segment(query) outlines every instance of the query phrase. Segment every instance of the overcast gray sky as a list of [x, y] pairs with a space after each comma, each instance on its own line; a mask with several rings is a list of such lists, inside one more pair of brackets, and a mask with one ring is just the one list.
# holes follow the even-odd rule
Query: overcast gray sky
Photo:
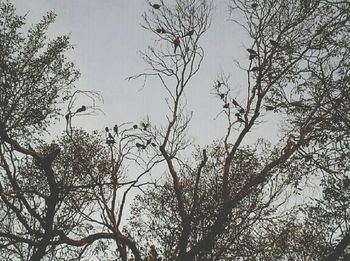
[[[141, 27], [142, 15], [148, 8], [147, 3], [143, 0], [9, 0], [14, 3], [19, 14], [24, 14], [29, 11], [27, 18], [28, 23], [36, 23], [47, 11], [52, 10], [58, 14], [57, 20], [50, 30], [51, 36], [69, 33], [75, 48], [69, 55], [80, 70], [82, 75], [77, 85], [79, 89], [100, 91], [104, 99], [104, 103], [100, 104], [104, 114], [100, 113], [96, 116], [84, 118], [83, 124], [86, 129], [104, 129], [104, 126], [129, 121], [138, 121], [148, 115], [153, 123], [165, 122], [165, 104], [160, 83], [156, 81], [148, 81], [144, 89], [140, 90], [142, 86], [142, 81], [126, 81], [126, 77], [142, 72], [147, 66], [140, 58], [138, 51], [146, 49], [150, 45], [155, 36]], [[228, 21], [229, 15], [226, 0], [215, 0], [214, 5], [212, 25], [201, 43], [205, 50], [205, 58], [200, 73], [193, 79], [187, 91], [188, 110], [194, 112], [190, 134], [196, 137], [196, 141], [202, 145], [222, 136], [226, 130], [222, 120], [213, 120], [221, 108], [222, 104], [210, 94], [213, 83], [222, 71], [231, 75], [231, 83], [235, 86], [234, 93], [242, 103], [244, 99], [245, 73], [239, 70], [234, 64], [234, 58], [247, 63], [248, 56], [245, 50], [250, 45], [242, 29], [232, 22]], [[273, 131], [264, 132], [264, 127], [260, 127], [257, 136], [273, 137]], [[168, 0], [169, 4], [174, 0]]]

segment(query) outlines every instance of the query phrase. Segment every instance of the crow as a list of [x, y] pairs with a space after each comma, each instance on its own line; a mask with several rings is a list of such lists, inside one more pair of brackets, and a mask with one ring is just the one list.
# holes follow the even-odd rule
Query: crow
[[177, 36], [174, 40], [173, 42], [174, 46], [174, 53], [176, 53], [177, 46], [178, 48], [180, 45], [180, 38]]
[[155, 9], [158, 9], [162, 6], [159, 4], [152, 4], [151, 6]]
[[77, 110], [75, 113], [79, 113], [85, 111], [86, 111], [86, 106], [83, 105], [78, 109]]

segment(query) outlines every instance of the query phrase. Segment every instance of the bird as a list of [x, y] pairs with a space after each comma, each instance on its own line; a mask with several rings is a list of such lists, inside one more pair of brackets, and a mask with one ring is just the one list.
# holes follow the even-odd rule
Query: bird
[[109, 128], [107, 127], [105, 127], [105, 131], [108, 132], [109, 132]]
[[253, 7], [254, 9], [258, 7], [258, 4], [256, 3], [252, 3], [251, 7], [252, 5], [252, 9]]
[[229, 109], [229, 103], [227, 103], [223, 105], [223, 108], [227, 109], [228, 107]]
[[117, 136], [119, 135], [118, 132], [118, 127], [116, 124], [113, 128], [114, 131]]
[[257, 52], [255, 50], [248, 48], [249, 49], [245, 49], [251, 54], [253, 54], [257, 55]]
[[136, 147], [138, 148], [145, 149], [146, 147], [146, 146], [140, 143], [136, 143]]
[[155, 9], [158, 9], [162, 6], [159, 4], [152, 4], [151, 6]]
[[239, 110], [239, 113], [243, 114], [244, 112], [245, 114], [245, 109], [241, 107]]
[[156, 31], [158, 33], [162, 33], [162, 29], [161, 28], [157, 28]]
[[180, 45], [180, 38], [177, 36], [174, 40], [173, 42], [174, 46], [174, 53], [176, 53], [177, 46], [178, 48]]
[[232, 97], [232, 101], [233, 105], [236, 105], [234, 106], [240, 107], [239, 103], [234, 99]]
[[139, 126], [135, 124], [134, 126], [133, 124], [133, 129], [137, 129], [138, 127]]
[[156, 144], [152, 142], [151, 145], [154, 147], [158, 146]]
[[225, 98], [226, 94], [222, 93], [219, 94], [221, 100], [222, 99], [223, 100]]
[[82, 105], [80, 108], [79, 107], [75, 113], [79, 113], [85, 111], [86, 111], [86, 106]]
[[184, 36], [184, 37], [188, 36], [192, 36], [194, 33], [195, 32], [193, 28], [192, 30], [188, 31]]

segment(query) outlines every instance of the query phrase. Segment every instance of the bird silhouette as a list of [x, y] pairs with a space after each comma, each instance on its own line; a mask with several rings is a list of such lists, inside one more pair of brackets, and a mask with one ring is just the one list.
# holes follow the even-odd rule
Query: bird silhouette
[[141, 147], [141, 149], [145, 149], [146, 147], [146, 146], [140, 143], [136, 143], [136, 145], [135, 143], [136, 147], [140, 149]]
[[138, 127], [139, 126], [135, 124], [134, 126], [133, 124], [133, 129], [137, 129]]
[[234, 106], [240, 107], [239, 103], [234, 99], [232, 97], [232, 101], [233, 105], [236, 105]]
[[249, 49], [245, 49], [251, 54], [253, 54], [257, 55], [257, 52], [255, 50], [248, 48]]
[[226, 94], [222, 93], [219, 94], [221, 100], [222, 99], [223, 100], [225, 98]]
[[174, 40], [173, 42], [174, 46], [174, 53], [176, 53], [177, 46], [178, 48], [180, 45], [180, 38], [177, 36]]
[[156, 31], [157, 33], [161, 33], [162, 31], [162, 29], [161, 28], [157, 28]]
[[252, 3], [251, 7], [252, 5], [252, 9], [253, 7], [254, 9], [258, 7], [258, 4], [256, 3]]
[[184, 36], [184, 37], [188, 36], [192, 36], [194, 33], [195, 32], [193, 28], [192, 30], [188, 31]]
[[239, 110], [239, 113], [243, 114], [244, 112], [245, 114], [245, 109], [241, 107]]
[[118, 131], [118, 127], [116, 124], [113, 128], [114, 131], [117, 136], [119, 135]]
[[158, 9], [162, 6], [159, 4], [152, 4], [151, 6], [155, 9]]
[[158, 146], [156, 144], [152, 142], [151, 145], [154, 147]]
[[105, 131], [108, 132], [109, 132], [109, 128], [107, 127], [105, 127]]
[[229, 103], [227, 103], [223, 105], [223, 108], [228, 109], [229, 107]]
[[82, 105], [81, 107], [77, 109], [75, 113], [79, 113], [85, 111], [86, 111], [86, 106]]

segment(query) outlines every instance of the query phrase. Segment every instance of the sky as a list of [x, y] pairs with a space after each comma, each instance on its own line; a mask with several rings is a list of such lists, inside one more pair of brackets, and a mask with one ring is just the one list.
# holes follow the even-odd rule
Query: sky
[[[126, 1], [110, 0], [10, 0], [17, 9], [17, 13], [22, 15], [27, 13], [28, 24], [37, 23], [44, 14], [51, 10], [56, 12], [58, 16], [55, 23], [50, 29], [50, 38], [64, 34], [70, 34], [71, 40], [75, 47], [69, 54], [70, 59], [75, 62], [81, 73], [81, 79], [76, 83], [77, 89], [99, 91], [105, 101], [99, 103], [101, 110], [96, 116], [83, 116], [79, 122], [81, 126], [90, 131], [94, 129], [103, 130], [105, 126], [111, 126], [125, 122], [138, 122], [149, 115], [152, 124], [166, 123], [164, 92], [159, 81], [149, 79], [143, 89], [143, 80], [127, 81], [127, 77], [143, 72], [148, 67], [141, 58], [139, 52], [146, 49], [148, 45], [152, 45], [155, 36], [141, 27], [142, 19], [142, 14], [148, 10], [148, 6], [145, 0], [130, 0]], [[234, 87], [233, 93], [239, 101], [244, 102], [245, 80], [246, 74], [236, 67], [234, 63], [235, 59], [243, 63], [247, 63], [248, 55], [245, 49], [249, 47], [249, 40], [243, 29], [231, 21], [226, 0], [215, 0], [211, 26], [203, 38], [202, 45], [205, 51], [205, 57], [200, 71], [189, 85], [186, 94], [188, 112], [193, 111], [193, 118], [189, 134], [195, 138], [195, 142], [202, 145], [209, 143], [213, 140], [222, 137], [226, 130], [225, 124], [222, 117], [214, 121], [215, 116], [222, 110], [222, 104], [211, 93], [213, 84], [221, 73], [228, 74]], [[266, 125], [262, 125], [251, 133], [251, 141], [259, 137], [274, 138], [275, 131], [266, 131]], [[64, 120], [55, 128], [64, 130]], [[267, 121], [275, 121], [274, 117], [268, 114]], [[168, 0], [169, 4], [174, 0]]]

